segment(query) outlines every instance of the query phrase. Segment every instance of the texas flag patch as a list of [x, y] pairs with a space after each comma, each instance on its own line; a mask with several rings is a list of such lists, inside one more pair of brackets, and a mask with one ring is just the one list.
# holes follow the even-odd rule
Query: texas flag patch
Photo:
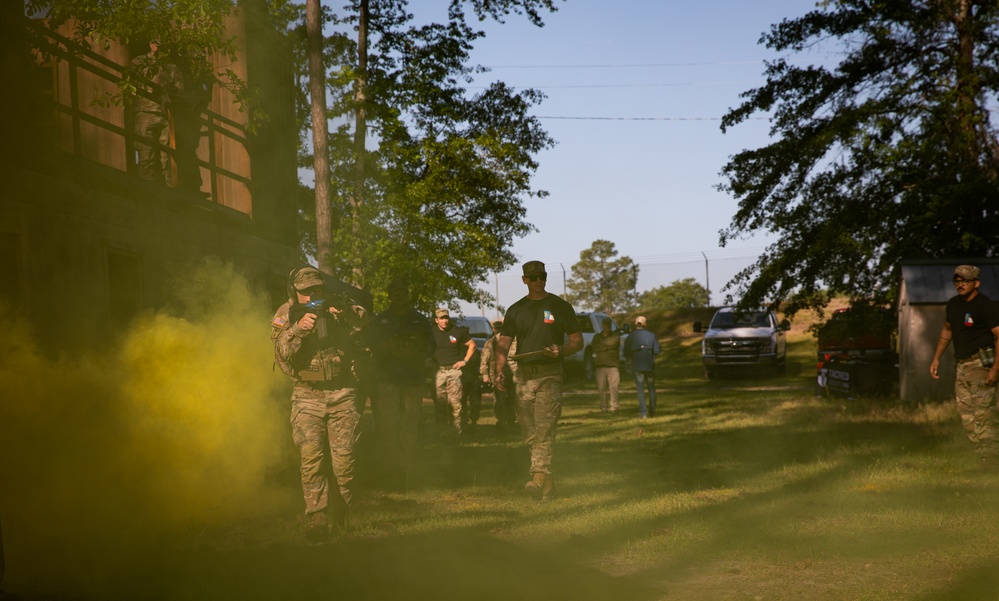
[[963, 324], [967, 327], [971, 327], [975, 324], [974, 323], [973, 319], [970, 313], [966, 313]]
[[455, 336], [451, 335], [449, 335], [449, 340], [451, 344], [453, 344], [457, 343], [457, 339]]
[[553, 314], [549, 310], [545, 310], [544, 312], [544, 316], [543, 320], [545, 324], [551, 324], [555, 322], [555, 319]]

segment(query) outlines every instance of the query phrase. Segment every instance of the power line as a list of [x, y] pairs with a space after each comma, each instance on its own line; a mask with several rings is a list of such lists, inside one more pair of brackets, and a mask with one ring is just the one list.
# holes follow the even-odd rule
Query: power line
[[[587, 120], [610, 121], [720, 121], [722, 117], [593, 117], [571, 116], [537, 116], [538, 119], [561, 120]], [[764, 117], [749, 117], [745, 120], [767, 120], [770, 118]]]
[[690, 82], [668, 83], [606, 84], [576, 84], [554, 85], [524, 86], [516, 86], [519, 87], [527, 87], [535, 89], [591, 89], [614, 88], [656, 88], [679, 87], [685, 87], [705, 85], [737, 85], [741, 86], [750, 85], [759, 85], [759, 81], [712, 81], [708, 82]]
[[664, 63], [634, 63], [612, 64], [566, 64], [544, 65], [485, 65], [484, 68], [495, 69], [598, 69], [621, 68], [652, 68], [675, 67], [708, 66], [721, 66], [747, 64], [760, 64], [764, 59], [759, 60], [726, 61], [706, 62]]

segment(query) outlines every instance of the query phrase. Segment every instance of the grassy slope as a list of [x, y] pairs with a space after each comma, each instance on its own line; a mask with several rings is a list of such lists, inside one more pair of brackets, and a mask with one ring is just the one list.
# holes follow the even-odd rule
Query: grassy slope
[[[527, 476], [527, 454], [516, 440], [484, 426], [472, 441], [460, 447], [437, 443], [428, 407], [419, 471], [391, 490], [371, 476], [370, 446], [362, 445], [359, 472], [363, 487], [354, 533], [321, 547], [304, 547], [295, 513], [237, 526], [197, 528], [161, 555], [146, 551], [130, 558], [129, 578], [115, 583], [102, 598], [133, 598], [140, 585], [156, 599], [276, 599], [310, 597], [354, 599], [433, 599], [716, 600], [797, 599], [910, 600], [995, 599], [999, 594], [999, 474], [979, 468], [949, 406], [904, 407], [889, 401], [829, 401], [813, 397], [814, 342], [799, 319], [790, 334], [793, 368], [785, 379], [701, 381], [697, 336], [688, 330], [694, 314], [650, 316], [650, 325], [663, 336], [664, 352], [660, 367], [660, 417], [639, 422], [632, 382], [623, 383], [623, 417], [602, 417], [592, 388], [583, 386], [568, 393], [557, 445], [558, 499], [537, 505], [519, 492]], [[296, 486], [295, 473], [283, 475], [290, 489]]]

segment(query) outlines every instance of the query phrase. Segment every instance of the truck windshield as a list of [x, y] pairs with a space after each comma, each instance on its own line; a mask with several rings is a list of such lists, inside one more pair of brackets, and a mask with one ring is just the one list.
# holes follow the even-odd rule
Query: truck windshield
[[724, 329], [728, 328], [747, 327], [769, 327], [770, 325], [768, 314], [765, 312], [747, 312], [743, 313], [733, 312], [726, 312], [722, 313], [717, 313], [711, 321], [710, 328]]

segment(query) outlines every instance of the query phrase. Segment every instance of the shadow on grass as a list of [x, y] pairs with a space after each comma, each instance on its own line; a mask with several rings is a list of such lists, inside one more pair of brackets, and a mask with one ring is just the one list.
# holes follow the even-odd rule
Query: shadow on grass
[[953, 583], [944, 589], [932, 592], [918, 598], [918, 601], [979, 601], [999, 599], [999, 561], [984, 563], [976, 568], [965, 570], [951, 577]]
[[377, 540], [342, 541], [318, 547], [286, 547], [241, 551], [201, 551], [175, 556], [164, 565], [159, 582], [149, 582], [163, 592], [163, 599], [249, 600], [326, 598], [347, 599], [435, 599], [447, 601], [533, 599], [571, 599], [601, 601], [608, 599], [654, 599], [652, 591], [639, 582], [618, 580], [591, 568], [582, 567], [549, 551], [536, 551], [466, 531], [456, 530], [420, 536], [396, 537]]

